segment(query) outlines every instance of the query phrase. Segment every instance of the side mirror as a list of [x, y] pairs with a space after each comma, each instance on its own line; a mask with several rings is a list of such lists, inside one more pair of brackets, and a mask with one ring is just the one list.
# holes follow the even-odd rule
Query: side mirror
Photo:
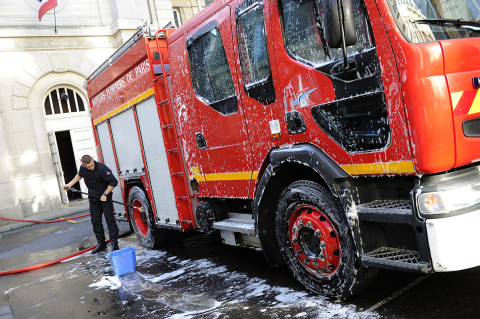
[[323, 18], [325, 33], [325, 39], [329, 48], [340, 48], [343, 46], [342, 33], [343, 35], [346, 47], [354, 45], [357, 41], [356, 37], [355, 26], [353, 11], [353, 5], [352, 0], [323, 0]]

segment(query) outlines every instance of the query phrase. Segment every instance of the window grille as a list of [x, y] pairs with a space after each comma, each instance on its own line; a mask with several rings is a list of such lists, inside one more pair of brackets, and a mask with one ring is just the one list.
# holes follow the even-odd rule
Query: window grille
[[60, 87], [52, 90], [48, 94], [45, 99], [44, 106], [45, 116], [51, 116], [61, 114], [67, 114], [72, 113], [85, 112], [85, 106], [83, 101], [80, 95], [76, 92], [68, 88], [64, 88]]

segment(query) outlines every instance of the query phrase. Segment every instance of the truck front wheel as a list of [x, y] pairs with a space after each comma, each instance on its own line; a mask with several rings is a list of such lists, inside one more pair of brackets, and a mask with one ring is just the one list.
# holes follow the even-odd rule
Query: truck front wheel
[[130, 222], [139, 241], [144, 247], [155, 249], [166, 243], [168, 238], [168, 231], [159, 229], [155, 225], [153, 214], [152, 210], [147, 197], [144, 191], [139, 187], [135, 186], [131, 188], [129, 195], [129, 204], [136, 208], [129, 208], [129, 212]]
[[336, 200], [325, 188], [314, 182], [302, 180], [291, 184], [285, 189], [280, 197], [277, 208], [275, 222], [275, 228], [276, 236], [282, 257], [294, 276], [308, 289], [321, 294], [343, 299], [359, 291], [372, 281], [376, 274], [376, 270], [371, 270], [363, 267], [357, 262], [356, 250], [346, 217]]

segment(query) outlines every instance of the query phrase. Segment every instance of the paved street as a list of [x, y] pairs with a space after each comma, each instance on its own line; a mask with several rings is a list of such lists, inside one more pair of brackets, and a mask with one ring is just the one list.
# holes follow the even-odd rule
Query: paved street
[[[191, 235], [158, 251], [143, 248], [138, 245], [135, 235], [130, 235], [120, 240], [120, 247], [135, 247], [137, 256], [136, 271], [120, 277], [114, 276], [107, 252], [97, 255], [85, 254], [53, 266], [19, 274], [0, 277], [0, 284], [15, 318], [249, 318], [480, 318], [480, 306], [477, 301], [477, 288], [480, 284], [480, 268], [475, 268], [467, 271], [426, 276], [388, 271], [383, 271], [371, 287], [361, 294], [343, 302], [332, 300], [307, 292], [290, 274], [285, 267], [273, 269], [268, 266], [261, 252], [221, 245], [215, 236]], [[73, 222], [37, 225], [2, 234], [0, 249], [0, 270], [22, 267], [62, 257], [94, 244], [89, 218], [83, 218]], [[126, 223], [120, 223], [121, 232], [130, 229]]]

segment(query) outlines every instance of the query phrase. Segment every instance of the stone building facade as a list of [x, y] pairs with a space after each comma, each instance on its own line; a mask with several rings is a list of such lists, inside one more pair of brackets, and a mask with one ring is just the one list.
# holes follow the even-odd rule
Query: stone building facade
[[[87, 94], [83, 87], [86, 77], [104, 61], [134, 33], [138, 27], [146, 23], [154, 29], [161, 28], [170, 23], [178, 26], [205, 7], [205, 0], [58, 0], [58, 7], [48, 12], [39, 22], [38, 15], [40, 0], [2, 0], [0, 10], [0, 216], [21, 219], [34, 214], [60, 208], [71, 200], [61, 188], [80, 165], [79, 158], [86, 153], [97, 157], [88, 106]], [[77, 185], [84, 190], [84, 185]]]

